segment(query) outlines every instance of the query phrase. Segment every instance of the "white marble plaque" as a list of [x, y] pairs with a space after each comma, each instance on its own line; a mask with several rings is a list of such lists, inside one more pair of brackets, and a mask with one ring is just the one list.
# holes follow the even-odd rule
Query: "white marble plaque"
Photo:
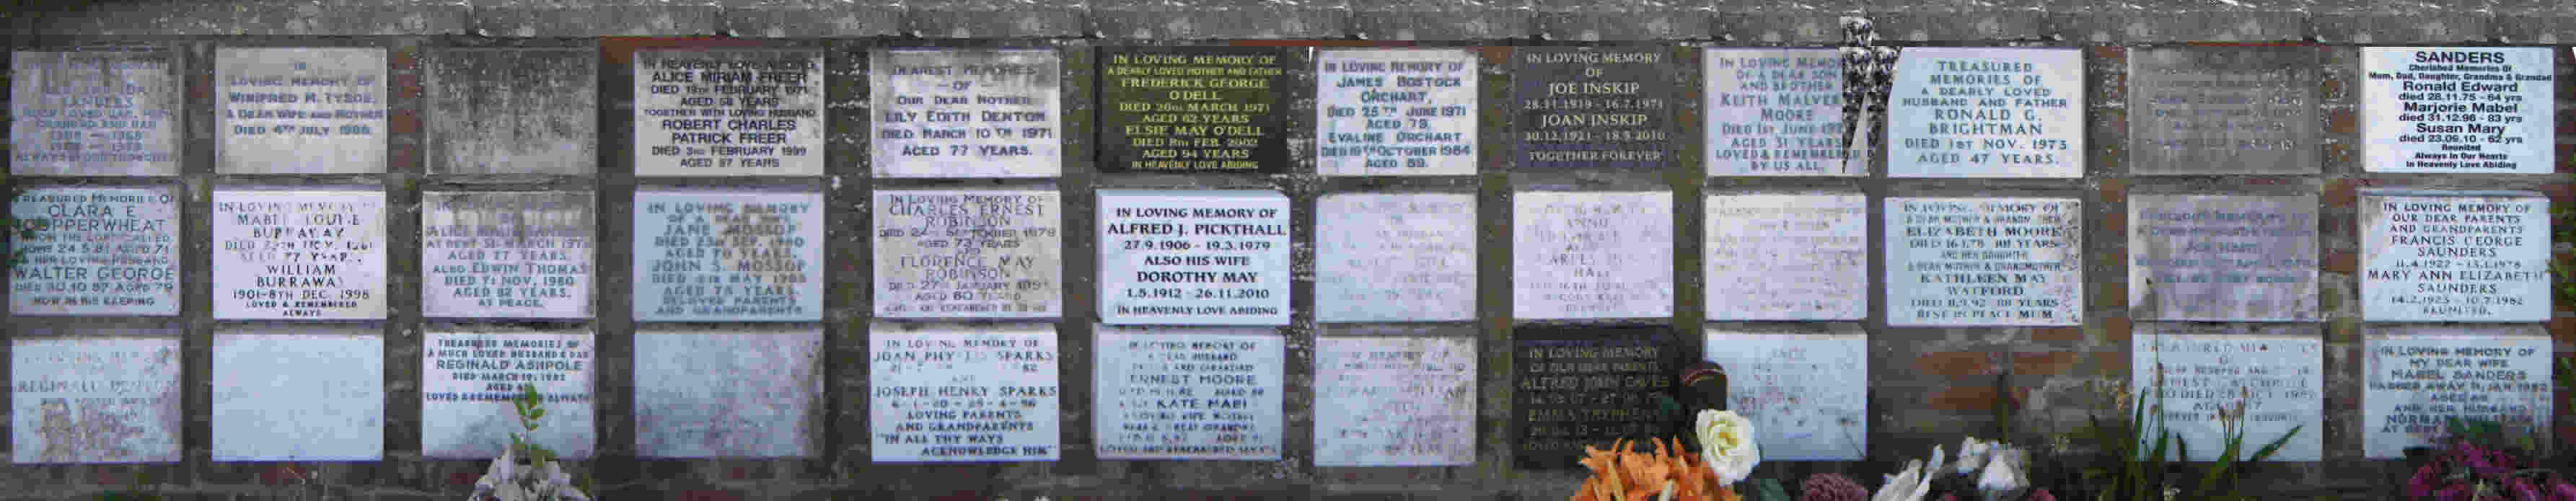
[[[177, 462], [182, 459], [181, 343], [175, 330], [155, 337], [30, 337], [22, 333], [13, 339], [10, 356], [13, 461], [20, 464]], [[97, 334], [96, 330], [84, 329], [82, 334]]]
[[1464, 49], [1370, 49], [1320, 51], [1315, 78], [1318, 104], [1316, 137], [1318, 171], [1328, 176], [1474, 175], [1478, 159], [1479, 57]]
[[1761, 194], [1709, 196], [1706, 205], [1706, 318], [1710, 320], [1860, 320], [1868, 314], [1866, 194]]
[[178, 205], [171, 188], [97, 188], [47, 187], [29, 189], [12, 202], [11, 213], [20, 228], [11, 235], [15, 257], [9, 282], [11, 313], [26, 315], [140, 315], [168, 316], [179, 314], [179, 230]]
[[2129, 195], [2128, 289], [2132, 318], [2143, 320], [2206, 321], [2307, 321], [2319, 318], [2318, 252], [2319, 240], [2316, 197], [2306, 196]]
[[[511, 433], [518, 433], [565, 458], [589, 458], [595, 450], [594, 415], [594, 336], [586, 332], [450, 332], [430, 332], [422, 341], [422, 454], [434, 458], [484, 459], [498, 456], [511, 445]], [[523, 428], [513, 403], [521, 394], [523, 385], [535, 385], [546, 413], [533, 433]]]
[[634, 390], [637, 455], [646, 457], [695, 458], [805, 457], [814, 455], [824, 380], [818, 362], [823, 335], [818, 327], [741, 330], [648, 330], [635, 335]]
[[214, 461], [375, 461], [383, 458], [385, 414], [383, 339], [369, 328], [329, 326], [289, 327], [268, 325], [228, 327], [214, 336], [212, 354], [211, 446]]
[[1315, 465], [1321, 467], [1352, 466], [1454, 466], [1474, 464], [1476, 449], [1477, 354], [1474, 339], [1461, 337], [1328, 337], [1316, 339]]
[[2051, 198], [1897, 198], [1885, 199], [1885, 283], [1888, 324], [1898, 326], [2058, 326], [2081, 325], [2083, 314], [2082, 213], [2079, 200]]
[[1890, 177], [1977, 178], [2075, 178], [2083, 176], [2085, 144], [2083, 53], [2078, 49], [1911, 47], [1902, 50], [1889, 100], [1888, 163]]
[[635, 206], [633, 315], [640, 321], [819, 321], [822, 317], [823, 195], [811, 192], [782, 192], [675, 190], [637, 190]]
[[1288, 198], [1271, 191], [1100, 190], [1099, 194], [1100, 314], [1103, 322], [1116, 324], [1223, 325], [1285, 325], [1290, 319], [1290, 223]]
[[941, 325], [917, 329], [881, 323], [872, 327], [868, 341], [869, 399], [871, 454], [874, 462], [948, 462], [1051, 461], [1061, 459], [1058, 347], [1057, 333], [1051, 324]]
[[149, 50], [21, 51], [12, 53], [11, 128], [10, 171], [17, 175], [119, 175], [166, 176], [179, 174], [179, 124], [183, 86], [173, 70], [172, 51], [153, 49]]
[[2449, 192], [2364, 190], [2358, 209], [2361, 226], [2363, 315], [2367, 321], [2545, 322], [2551, 317], [2549, 261], [2551, 241], [2549, 200], [2529, 192]]
[[1711, 176], [1862, 176], [1868, 173], [1867, 159], [1845, 148], [1845, 137], [1871, 137], [1866, 130], [1848, 131], [1843, 108], [1842, 61], [1836, 49], [1762, 49], [1708, 48], [1703, 50], [1706, 163]]
[[[2269, 461], [2319, 461], [2323, 453], [2323, 358], [2318, 328], [2313, 325], [2276, 325], [2145, 323], [2133, 338], [2130, 387], [2141, 393], [2150, 405], [2161, 405], [2165, 427], [2192, 445], [2191, 457], [2168, 456], [2174, 460], [2216, 461], [2228, 437], [2218, 413], [2241, 414], [2242, 446], [2247, 455], [2298, 429]], [[2161, 372], [2162, 394], [2154, 393]]]
[[881, 49], [869, 52], [873, 166], [877, 177], [1054, 177], [1062, 171], [1061, 58], [1053, 49], [999, 50], [981, 49]]
[[1096, 333], [1093, 419], [1098, 458], [1105, 460], [1162, 459], [1232, 460], [1278, 460], [1282, 453], [1283, 338], [1264, 328], [1212, 328], [1148, 329], [1103, 326]]
[[1062, 196], [1054, 190], [880, 190], [875, 192], [874, 269], [876, 316], [887, 318], [1042, 318], [1062, 316], [1063, 276]]
[[1672, 316], [1674, 279], [1672, 194], [1667, 192], [1563, 192], [1531, 191], [1514, 194], [1514, 317], [1525, 319], [1647, 318]]
[[270, 48], [218, 47], [215, 54], [214, 110], [217, 174], [359, 174], [387, 171], [388, 106], [386, 49], [380, 48]]
[[1867, 450], [1869, 360], [1866, 335], [1854, 324], [1825, 324], [1833, 326], [1822, 332], [1768, 332], [1726, 327], [1707, 327], [1704, 360], [1721, 365], [1728, 375], [1728, 407], [1752, 421], [1764, 460], [1794, 461], [1847, 461], [1860, 459]]
[[821, 53], [808, 50], [647, 50], [634, 53], [634, 170], [637, 176], [818, 176], [824, 173], [823, 71]]
[[592, 196], [585, 192], [424, 192], [422, 218], [423, 314], [432, 317], [514, 318], [589, 318], [591, 311], [596, 218]]
[[212, 194], [212, 263], [215, 319], [383, 319], [387, 315], [385, 193], [380, 191], [217, 190]]
[[2555, 62], [2546, 47], [2365, 47], [2362, 51], [2362, 121], [2366, 171], [2375, 172], [2516, 173], [2543, 174], [2555, 172]]
[[1317, 320], [1324, 322], [1438, 321], [1473, 321], [1477, 310], [1477, 203], [1473, 194], [1441, 193], [1332, 193], [1318, 199], [1316, 286]]
[[2553, 420], [2552, 343], [2538, 327], [2453, 327], [2374, 328], [2365, 345], [2362, 435], [2365, 455], [2373, 460], [2402, 458], [2406, 447], [2437, 444], [2446, 436], [2445, 423], [2449, 418], [2496, 421], [2510, 430], [2538, 430], [2545, 435]]

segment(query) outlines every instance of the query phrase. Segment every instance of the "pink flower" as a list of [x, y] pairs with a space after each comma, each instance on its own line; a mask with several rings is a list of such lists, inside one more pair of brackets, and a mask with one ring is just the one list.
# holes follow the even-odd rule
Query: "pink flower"
[[2537, 487], [2532, 484], [2528, 478], [2522, 477], [2514, 477], [2507, 484], [2508, 490], [2513, 493], [2514, 501], [2546, 501]]
[[2046, 488], [2037, 489], [2023, 501], [2058, 501]]
[[2571, 484], [2563, 481], [2556, 484], [2552, 487], [2553, 495], [2553, 501], [2576, 501], [2576, 484]]

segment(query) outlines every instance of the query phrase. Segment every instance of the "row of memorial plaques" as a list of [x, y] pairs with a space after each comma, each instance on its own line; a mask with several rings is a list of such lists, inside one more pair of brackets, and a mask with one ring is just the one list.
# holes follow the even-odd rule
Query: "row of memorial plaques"
[[[1285, 172], [1290, 136], [1314, 138], [1317, 170], [1324, 175], [1467, 175], [1479, 165], [1480, 57], [1466, 49], [1322, 50], [1266, 47], [1112, 47], [1099, 50], [1101, 170], [1108, 172]], [[1867, 161], [1845, 146], [1880, 124], [1847, 121], [1842, 60], [1832, 49], [1701, 49], [1704, 138], [1683, 138], [1678, 84], [1689, 66], [1672, 47], [1518, 47], [1513, 55], [1516, 164], [1526, 168], [1668, 168], [1674, 143], [1702, 139], [1711, 176], [1867, 176]], [[1889, 176], [2081, 178], [2086, 148], [2082, 52], [2077, 49], [1920, 47], [1903, 50], [1887, 110]], [[1062, 171], [1065, 104], [1063, 57], [1056, 49], [879, 49], [870, 51], [870, 167], [878, 177], [1054, 177]], [[2295, 174], [2320, 172], [2320, 49], [2306, 47], [2140, 48], [2128, 57], [2131, 163], [2139, 174]], [[824, 174], [824, 73], [821, 50], [642, 50], [633, 60], [635, 173], [647, 176], [811, 176]], [[2372, 48], [2361, 55], [2364, 165], [2371, 172], [2553, 173], [2554, 60], [2540, 47]], [[217, 172], [280, 174], [385, 172], [389, 83], [384, 48], [225, 48], [215, 54]], [[14, 85], [12, 173], [27, 175], [177, 175], [179, 88], [169, 52], [155, 50], [14, 52]], [[596, 61], [586, 51], [555, 49], [433, 50], [428, 69], [433, 172], [582, 174], [594, 170]], [[1313, 72], [1313, 133], [1287, 130], [1299, 72]], [[495, 70], [533, 77], [492, 79]]]

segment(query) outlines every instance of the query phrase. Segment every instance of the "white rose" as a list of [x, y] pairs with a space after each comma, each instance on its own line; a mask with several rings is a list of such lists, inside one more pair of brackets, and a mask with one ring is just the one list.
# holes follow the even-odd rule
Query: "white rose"
[[1761, 460], [1751, 422], [1733, 411], [1702, 410], [1697, 416], [1694, 428], [1696, 437], [1703, 448], [1701, 452], [1704, 462], [1718, 477], [1720, 485], [1731, 485], [1744, 480]]
[[1964, 438], [1959, 451], [1959, 459], [1952, 470], [1952, 474], [1967, 475], [1977, 473], [1987, 459], [1990, 451], [1998, 444], [1994, 442], [1981, 441], [1971, 436]]
[[1992, 452], [1992, 458], [1979, 476], [1978, 485], [1979, 490], [1989, 493], [1989, 499], [2005, 498], [2028, 486], [2027, 478], [2021, 470], [2026, 459], [2022, 450], [1999, 448]]

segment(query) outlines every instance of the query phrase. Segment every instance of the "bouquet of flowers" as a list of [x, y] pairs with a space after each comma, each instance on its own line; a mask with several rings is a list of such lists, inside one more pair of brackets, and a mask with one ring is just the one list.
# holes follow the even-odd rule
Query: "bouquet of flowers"
[[1686, 452], [1678, 440], [1654, 439], [1652, 454], [1635, 451], [1633, 442], [1620, 441], [1605, 451], [1588, 445], [1581, 463], [1594, 473], [1568, 501], [1739, 501], [1743, 498], [1728, 486], [1744, 479], [1760, 461], [1759, 452], [1753, 441], [1750, 422], [1730, 411], [1704, 410], [1698, 414], [1694, 428], [1694, 436], [1703, 446], [1698, 458]]
[[2408, 499], [2443, 501], [2576, 501], [2576, 486], [2550, 470], [2535, 468], [2526, 460], [2503, 449], [2480, 445], [2468, 439], [2454, 439], [2450, 445], [2422, 462], [2406, 485]]

